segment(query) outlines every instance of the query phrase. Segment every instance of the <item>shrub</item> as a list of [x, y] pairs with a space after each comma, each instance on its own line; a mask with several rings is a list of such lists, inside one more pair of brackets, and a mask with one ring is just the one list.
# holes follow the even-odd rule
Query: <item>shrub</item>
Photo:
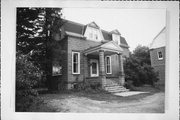
[[40, 79], [40, 73], [38, 68], [34, 66], [32, 62], [28, 61], [28, 55], [23, 55], [19, 53], [17, 53], [16, 60], [16, 111], [28, 111], [28, 110], [32, 104], [36, 101], [37, 101], [38, 93], [37, 91], [32, 88], [37, 84]]
[[136, 91], [136, 89], [133, 84], [133, 81], [126, 81], [124, 85], [124, 87], [130, 90], [131, 91]]
[[[130, 57], [126, 59], [124, 63], [125, 79], [127, 81], [133, 81], [133, 85], [138, 86], [140, 86], [144, 84], [148, 84], [153, 86], [156, 81], [157, 83], [158, 79], [158, 73], [151, 67], [150, 60], [149, 49], [147, 47], [143, 46], [138, 46], [130, 56]], [[143, 57], [144, 55], [144, 59]]]

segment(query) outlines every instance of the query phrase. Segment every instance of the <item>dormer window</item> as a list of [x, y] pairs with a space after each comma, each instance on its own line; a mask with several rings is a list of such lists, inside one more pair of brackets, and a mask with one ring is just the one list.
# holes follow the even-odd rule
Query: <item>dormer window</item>
[[114, 42], [116, 42], [119, 46], [120, 44], [120, 35], [114, 34], [112, 34], [112, 38]]
[[98, 36], [99, 32], [98, 29], [90, 27], [89, 28], [89, 33], [88, 37], [89, 39], [98, 40]]
[[89, 40], [97, 42], [101, 42], [104, 38], [101, 31], [100, 27], [94, 22], [90, 22], [92, 23], [87, 24], [87, 26], [85, 30], [84, 36], [85, 36], [87, 40]]
[[89, 34], [89, 39], [93, 39], [93, 33], [91, 31]]

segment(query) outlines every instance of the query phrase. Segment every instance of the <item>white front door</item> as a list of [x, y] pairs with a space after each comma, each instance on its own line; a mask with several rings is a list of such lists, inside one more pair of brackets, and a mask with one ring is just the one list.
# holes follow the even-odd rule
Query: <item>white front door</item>
[[90, 73], [91, 77], [95, 77], [99, 76], [99, 69], [98, 60], [94, 59], [91, 59], [90, 62], [91, 64], [90, 69]]

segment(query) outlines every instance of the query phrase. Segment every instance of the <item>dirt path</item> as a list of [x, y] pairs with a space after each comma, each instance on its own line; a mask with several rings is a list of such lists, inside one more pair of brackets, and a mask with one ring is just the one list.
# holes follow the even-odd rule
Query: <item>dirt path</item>
[[[62, 112], [73, 112], [92, 113], [113, 113], [111, 112], [117, 113], [115, 112], [121, 113], [119, 112], [126, 113], [135, 113], [133, 112], [140, 113], [160, 113], [164, 112], [164, 93], [160, 92], [161, 93], [156, 93], [139, 100], [134, 100], [126, 102], [127, 101], [119, 102], [115, 100], [113, 101], [103, 101], [93, 100], [89, 98], [85, 97], [80, 97], [71, 95], [67, 96], [64, 96], [64, 99], [53, 98], [53, 99], [46, 100], [46, 101], [48, 105], [57, 109], [57, 111]], [[62, 95], [61, 98], [63, 97]]]

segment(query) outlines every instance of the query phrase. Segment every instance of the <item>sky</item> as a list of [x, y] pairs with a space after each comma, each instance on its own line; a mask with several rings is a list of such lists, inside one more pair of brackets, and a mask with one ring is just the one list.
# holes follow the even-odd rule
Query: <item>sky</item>
[[117, 29], [121, 34], [121, 36], [125, 37], [125, 38], [127, 42], [130, 47], [130, 51], [132, 51], [139, 45], [149, 46], [153, 39], [163, 28], [166, 24], [166, 13], [165, 9], [113, 9], [105, 8], [107, 9], [101, 8], [63, 8], [63, 18], [86, 25], [87, 24], [93, 21], [102, 29], [110, 32], [111, 31], [115, 29]]

